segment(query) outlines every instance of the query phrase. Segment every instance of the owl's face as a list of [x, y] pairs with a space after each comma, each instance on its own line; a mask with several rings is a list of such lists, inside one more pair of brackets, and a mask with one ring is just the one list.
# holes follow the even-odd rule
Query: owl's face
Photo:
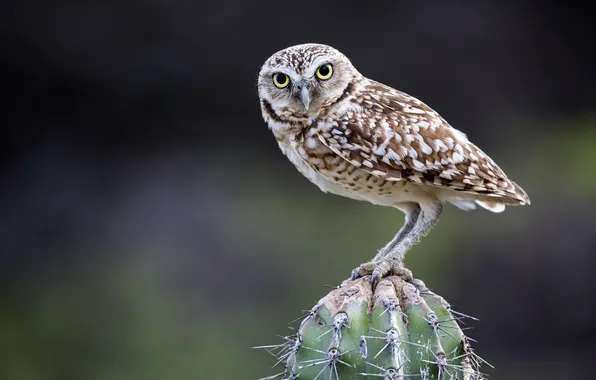
[[263, 107], [270, 107], [279, 119], [285, 121], [296, 121], [302, 119], [309, 119], [314, 116], [325, 106], [331, 104], [340, 97], [354, 77], [360, 75], [357, 71], [343, 54], [329, 46], [317, 44], [304, 44], [290, 47], [276, 53], [267, 60], [261, 69], [258, 80], [258, 93]]

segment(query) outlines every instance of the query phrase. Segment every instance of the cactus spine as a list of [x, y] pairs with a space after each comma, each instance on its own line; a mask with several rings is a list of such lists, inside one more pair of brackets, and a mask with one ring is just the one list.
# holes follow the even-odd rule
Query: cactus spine
[[411, 377], [426, 380], [445, 380], [449, 379], [478, 380], [482, 378], [478, 369], [482, 360], [473, 352], [468, 341], [457, 322], [467, 316], [454, 312], [445, 300], [432, 292], [419, 280], [406, 281], [400, 277], [392, 276], [381, 280], [373, 291], [367, 277], [353, 281], [333, 290], [319, 301], [302, 321], [297, 334], [285, 338], [284, 344], [265, 347], [277, 356], [279, 364], [284, 364], [285, 371], [266, 379], [281, 378], [285, 380], [352, 380], [376, 377], [385, 380], [407, 379]]

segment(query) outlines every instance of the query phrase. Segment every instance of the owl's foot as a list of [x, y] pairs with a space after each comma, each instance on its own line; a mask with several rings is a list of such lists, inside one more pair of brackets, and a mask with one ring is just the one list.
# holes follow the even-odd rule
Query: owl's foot
[[404, 267], [401, 261], [394, 259], [383, 259], [378, 261], [373, 261], [362, 264], [353, 270], [351, 275], [350, 280], [354, 280], [364, 276], [371, 275], [371, 285], [373, 289], [378, 281], [383, 278], [392, 275], [398, 276], [409, 282], [413, 281], [412, 271]]

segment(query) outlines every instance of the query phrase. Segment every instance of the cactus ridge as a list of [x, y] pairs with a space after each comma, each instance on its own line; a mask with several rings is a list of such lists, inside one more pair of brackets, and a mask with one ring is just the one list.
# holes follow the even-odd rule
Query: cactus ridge
[[465, 325], [465, 319], [478, 320], [465, 314], [454, 311], [444, 299], [431, 291], [419, 280], [407, 281], [399, 277], [393, 276], [382, 279], [373, 290], [366, 276], [333, 289], [302, 317], [298, 330], [294, 335], [282, 337], [282, 344], [256, 347], [265, 349], [277, 359], [274, 366], [283, 365], [284, 371], [259, 380], [353, 380], [374, 377], [384, 380], [403, 380], [411, 378], [419, 378], [423, 380], [478, 380], [486, 378], [478, 371], [482, 364], [490, 365], [475, 353], [459, 324]]

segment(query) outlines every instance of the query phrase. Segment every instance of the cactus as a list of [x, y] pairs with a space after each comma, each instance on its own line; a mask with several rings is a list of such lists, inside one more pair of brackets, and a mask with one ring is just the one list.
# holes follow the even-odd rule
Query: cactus
[[280, 377], [284, 380], [343, 380], [375, 377], [387, 380], [418, 378], [425, 380], [461, 379], [466, 380], [478, 380], [482, 378], [479, 369], [482, 359], [473, 352], [467, 338], [458, 324], [461, 318], [472, 318], [455, 312], [443, 298], [433, 293], [419, 280], [407, 281], [396, 275], [380, 280], [373, 292], [369, 276], [349, 282], [333, 290], [319, 301], [302, 320], [297, 333], [284, 339], [284, 343], [272, 346], [262, 346], [276, 356], [279, 364], [284, 364], [284, 372], [261, 380], [270, 380]]

